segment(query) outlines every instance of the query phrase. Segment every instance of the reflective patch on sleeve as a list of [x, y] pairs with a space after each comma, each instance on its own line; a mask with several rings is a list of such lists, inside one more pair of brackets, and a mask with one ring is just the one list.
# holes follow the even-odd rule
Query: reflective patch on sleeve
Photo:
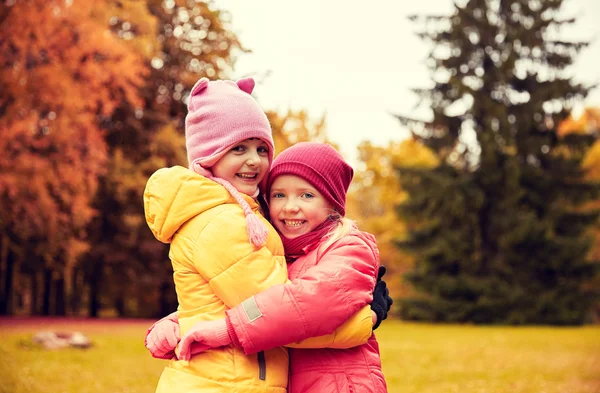
[[241, 303], [241, 304], [244, 310], [249, 321], [252, 322], [256, 320], [261, 317], [262, 317], [262, 314], [258, 307], [254, 297], [252, 297]]

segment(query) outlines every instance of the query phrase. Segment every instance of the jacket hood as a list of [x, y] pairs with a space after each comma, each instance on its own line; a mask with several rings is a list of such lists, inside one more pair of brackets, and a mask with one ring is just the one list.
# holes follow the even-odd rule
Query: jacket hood
[[[225, 188], [217, 183], [181, 166], [159, 169], [148, 180], [143, 196], [146, 222], [157, 239], [164, 243], [170, 243], [173, 236], [182, 225], [195, 216], [217, 206], [227, 203], [237, 203]], [[258, 206], [252, 198], [244, 196], [253, 210]]]

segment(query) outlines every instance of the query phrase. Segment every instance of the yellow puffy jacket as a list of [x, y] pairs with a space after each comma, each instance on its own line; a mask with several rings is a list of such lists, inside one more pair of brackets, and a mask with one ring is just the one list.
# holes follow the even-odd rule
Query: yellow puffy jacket
[[[171, 243], [169, 256], [174, 270], [174, 279], [179, 305], [177, 310], [182, 337], [196, 322], [224, 318], [227, 310], [271, 286], [288, 282], [288, 276], [282, 243], [274, 228], [259, 213], [259, 206], [251, 197], [243, 195], [254, 212], [259, 215], [269, 230], [266, 244], [259, 249], [249, 242], [243, 210], [224, 187], [185, 168], [177, 167], [159, 169], [150, 177], [143, 195], [146, 220], [155, 237], [161, 242]], [[210, 350], [196, 355], [189, 361], [171, 360], [160, 377], [157, 392], [208, 393], [238, 392], [243, 393], [286, 393], [289, 362], [287, 349], [281, 347], [251, 355], [245, 355], [242, 349], [229, 346]], [[340, 328], [349, 332], [336, 334], [347, 338], [345, 345], [351, 347], [366, 342], [364, 322], [360, 328], [350, 326], [352, 320], [364, 320], [371, 310], [367, 307]], [[296, 347], [319, 347], [324, 345], [313, 338], [304, 345], [295, 343]]]

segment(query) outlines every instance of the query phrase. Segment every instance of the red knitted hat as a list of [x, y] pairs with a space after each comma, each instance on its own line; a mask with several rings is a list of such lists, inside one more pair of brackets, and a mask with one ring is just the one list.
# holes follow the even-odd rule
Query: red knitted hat
[[347, 164], [339, 152], [330, 145], [325, 143], [300, 142], [283, 151], [274, 159], [267, 183], [267, 197], [275, 179], [282, 175], [293, 175], [303, 178], [319, 191], [332, 205], [339, 214], [345, 215], [346, 194], [353, 177], [353, 168]]

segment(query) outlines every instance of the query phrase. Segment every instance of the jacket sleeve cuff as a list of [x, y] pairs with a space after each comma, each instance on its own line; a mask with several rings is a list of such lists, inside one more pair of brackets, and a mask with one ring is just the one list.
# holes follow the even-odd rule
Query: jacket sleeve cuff
[[237, 335], [229, 317], [228, 315], [226, 318], [227, 331], [234, 347], [241, 348], [242, 348], [242, 346]]

